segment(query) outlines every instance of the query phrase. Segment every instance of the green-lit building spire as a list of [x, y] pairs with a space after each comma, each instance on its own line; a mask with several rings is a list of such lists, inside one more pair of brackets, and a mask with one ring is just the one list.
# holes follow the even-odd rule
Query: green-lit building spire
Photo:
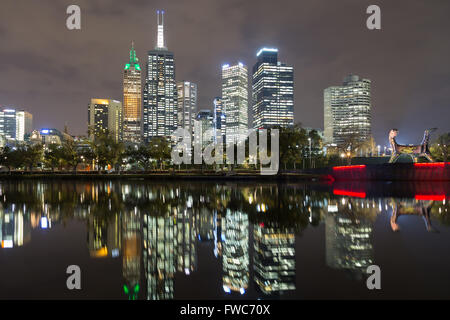
[[136, 70], [141, 70], [140, 66], [138, 62], [138, 58], [137, 58], [135, 49], [134, 48], [134, 41], [132, 41], [132, 43], [130, 51], [130, 57], [129, 64], [128, 62], [125, 66], [125, 70], [127, 70], [132, 66], [134, 66]]

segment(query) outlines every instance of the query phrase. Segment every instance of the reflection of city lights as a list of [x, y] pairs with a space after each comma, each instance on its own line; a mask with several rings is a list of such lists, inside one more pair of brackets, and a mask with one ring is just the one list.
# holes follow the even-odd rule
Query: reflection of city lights
[[338, 212], [338, 206], [336, 205], [328, 205], [328, 212]]
[[3, 240], [2, 243], [2, 248], [12, 248], [13, 246], [13, 241], [11, 240]]
[[43, 229], [47, 229], [48, 227], [48, 222], [47, 217], [41, 217], [41, 228]]

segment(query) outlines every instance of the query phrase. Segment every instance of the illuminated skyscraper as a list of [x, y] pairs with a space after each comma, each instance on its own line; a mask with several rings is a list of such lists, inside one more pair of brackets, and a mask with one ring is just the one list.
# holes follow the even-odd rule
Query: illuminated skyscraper
[[197, 85], [194, 83], [186, 81], [182, 81], [177, 83], [178, 117], [178, 127], [186, 130], [192, 135], [194, 127], [195, 114], [197, 107]]
[[32, 125], [32, 114], [26, 111], [21, 110], [16, 112], [16, 140], [21, 141], [23, 141], [26, 135], [31, 134], [32, 130], [33, 130]]
[[6, 139], [7, 139], [11, 140], [16, 139], [16, 110], [14, 109], [8, 108], [4, 108], [0, 110], [0, 135], [1, 135]]
[[201, 110], [197, 113], [195, 123], [195, 128], [194, 142], [198, 143], [204, 147], [212, 142], [214, 137], [213, 135], [214, 131], [213, 122], [214, 124], [214, 119], [213, 115], [211, 111], [207, 109]]
[[324, 143], [331, 144], [342, 145], [351, 140], [367, 141], [371, 136], [371, 81], [368, 79], [362, 79], [356, 75], [349, 75], [344, 80], [343, 86], [333, 86], [324, 90]]
[[238, 65], [229, 66], [228, 64], [222, 66], [222, 99], [225, 113], [226, 123], [226, 143], [238, 143], [241, 139], [245, 139], [248, 129], [248, 74], [247, 67], [241, 63], [236, 64]]
[[164, 11], [157, 11], [157, 24], [158, 28], [157, 41], [157, 45], [154, 50], [148, 52], [143, 99], [143, 139], [148, 142], [152, 137], [159, 136], [170, 137], [177, 128], [178, 119], [177, 112], [177, 89], [175, 79], [175, 71], [174, 54], [166, 49], [164, 38]]
[[121, 141], [123, 136], [122, 133], [123, 125], [122, 104], [120, 101], [105, 99], [91, 99], [91, 102], [88, 106], [88, 126], [90, 133], [89, 135], [92, 140], [95, 135], [102, 133], [108, 132], [113, 136], [116, 141]]
[[0, 136], [6, 139], [11, 140], [23, 141], [26, 134], [30, 134], [32, 131], [32, 116], [29, 112], [21, 110], [20, 111], [13, 108], [0, 108]]
[[294, 71], [292, 66], [288, 66], [278, 61], [278, 49], [268, 48], [263, 48], [257, 54], [257, 61], [253, 68], [252, 94], [253, 126], [254, 129], [265, 128], [269, 128], [273, 126], [280, 126], [285, 127], [294, 125]]
[[138, 62], [133, 42], [132, 44], [129, 61], [125, 66], [124, 70], [123, 83], [123, 140], [128, 142], [139, 143], [141, 139], [141, 105], [142, 101], [141, 82], [141, 68]]
[[[224, 139], [226, 131], [226, 124], [225, 111], [224, 113], [222, 98], [220, 97], [216, 97], [213, 102], [214, 106], [214, 110], [213, 114], [214, 118], [214, 137], [216, 140], [221, 138]], [[224, 144], [226, 141], [222, 140]]]

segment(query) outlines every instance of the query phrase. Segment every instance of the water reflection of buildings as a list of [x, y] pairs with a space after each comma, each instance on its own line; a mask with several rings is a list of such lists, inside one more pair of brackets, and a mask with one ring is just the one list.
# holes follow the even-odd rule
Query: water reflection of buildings
[[363, 199], [342, 198], [342, 199], [329, 202], [328, 209], [325, 219], [326, 263], [331, 268], [347, 270], [353, 276], [361, 279], [368, 266], [373, 264], [373, 243], [372, 245], [373, 219], [377, 213], [377, 207], [374, 201]]
[[255, 288], [258, 296], [274, 296], [296, 289], [295, 239], [307, 226], [325, 223], [326, 261], [329, 267], [348, 271], [359, 278], [369, 264], [373, 264], [374, 250], [372, 245], [373, 223], [378, 212], [389, 212], [390, 208], [397, 208], [397, 215], [418, 212], [450, 224], [448, 217], [448, 202], [445, 195], [438, 201], [425, 201], [424, 196], [403, 200], [382, 198], [374, 200], [365, 198], [365, 193], [334, 191], [334, 195], [298, 187], [273, 184], [254, 187], [244, 187], [234, 184], [216, 184], [206, 187], [202, 185], [153, 184], [147, 183], [126, 184], [122, 182], [71, 183], [39, 183], [32, 189], [25, 183], [11, 186], [7, 193], [0, 187], [0, 237], [3, 247], [18, 247], [30, 241], [31, 229], [43, 229], [53, 227], [68, 219], [78, 219], [87, 223], [87, 246], [92, 257], [99, 258], [122, 258], [123, 284], [123, 290], [128, 298], [171, 299], [175, 297], [175, 283], [177, 276], [190, 277], [197, 271], [199, 250], [207, 250], [217, 258], [217, 265], [221, 265], [218, 275], [225, 293], [245, 294]]
[[10, 248], [23, 246], [25, 244], [30, 241], [31, 235], [31, 224], [29, 218], [25, 214], [25, 207], [21, 208], [17, 207], [14, 203], [5, 207], [0, 207], [0, 239], [2, 248]]
[[176, 247], [176, 269], [178, 272], [182, 272], [188, 275], [193, 272], [194, 272], [197, 266], [196, 245], [196, 218], [194, 214], [192, 196], [189, 196], [185, 203], [181, 202], [177, 210], [174, 228]]
[[140, 289], [141, 263], [141, 251], [142, 253], [141, 244], [141, 226], [140, 215], [135, 207], [135, 210], [125, 212], [123, 215], [122, 234], [122, 258], [123, 262], [122, 266], [123, 270], [123, 276], [125, 281], [124, 288], [124, 292], [128, 295], [129, 299], [135, 300], [138, 296]]
[[288, 290], [295, 290], [295, 276], [296, 272], [295, 265], [295, 237], [294, 230], [289, 228], [280, 228], [275, 225], [271, 226], [262, 224], [258, 224], [254, 226], [254, 265], [255, 275], [254, 279], [260, 290], [265, 294], [281, 293]]
[[143, 255], [146, 281], [147, 281], [147, 299], [152, 300], [173, 299], [174, 295], [175, 253], [174, 228], [174, 221], [173, 217], [154, 217], [144, 214], [143, 229], [144, 251]]
[[222, 256], [223, 276], [223, 288], [226, 293], [235, 292], [245, 293], [249, 284], [249, 253], [248, 249], [249, 237], [249, 224], [248, 215], [239, 211], [233, 211], [228, 208], [225, 216], [222, 220], [222, 232], [223, 252]]
[[90, 255], [94, 258], [113, 257], [118, 257], [121, 249], [121, 238], [122, 234], [120, 216], [117, 214], [113, 214], [107, 219], [91, 215], [88, 218], [88, 226], [87, 241]]

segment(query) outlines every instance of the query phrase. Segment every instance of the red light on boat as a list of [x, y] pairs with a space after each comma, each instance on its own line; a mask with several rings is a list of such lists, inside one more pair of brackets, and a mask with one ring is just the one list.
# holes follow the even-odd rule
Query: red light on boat
[[333, 170], [350, 170], [361, 169], [365, 169], [366, 167], [366, 165], [350, 165], [348, 166], [341, 166], [333, 167]]
[[353, 197], [364, 198], [366, 197], [366, 193], [364, 192], [356, 192], [345, 190], [334, 189], [333, 192], [333, 194], [338, 195], [348, 196]]
[[434, 201], [444, 201], [446, 199], [446, 195], [415, 195], [415, 199], [417, 200]]
[[437, 162], [435, 163], [414, 163], [414, 166], [417, 167], [426, 167], [424, 168], [433, 167], [440, 167], [444, 168], [446, 163], [444, 162]]

